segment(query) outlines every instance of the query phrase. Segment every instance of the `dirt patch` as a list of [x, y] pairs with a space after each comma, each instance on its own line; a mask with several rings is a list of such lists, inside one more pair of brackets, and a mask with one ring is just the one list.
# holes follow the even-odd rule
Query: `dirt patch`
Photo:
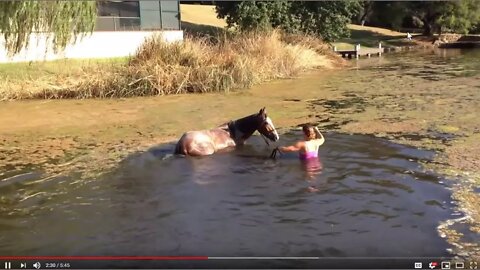
[[372, 120], [370, 121], [348, 123], [342, 127], [342, 131], [350, 133], [376, 134], [383, 133], [394, 133], [396, 134], [401, 133], [414, 134], [418, 133], [422, 131], [422, 126], [418, 124], [418, 122], [414, 120], [398, 121], [399, 122], [394, 121], [376, 120]]
[[480, 164], [480, 146], [478, 143], [480, 139], [480, 134], [474, 134], [466, 138], [461, 140], [453, 144], [452, 146], [445, 149], [445, 157], [452, 166], [458, 170], [469, 172], [467, 171], [479, 172]]

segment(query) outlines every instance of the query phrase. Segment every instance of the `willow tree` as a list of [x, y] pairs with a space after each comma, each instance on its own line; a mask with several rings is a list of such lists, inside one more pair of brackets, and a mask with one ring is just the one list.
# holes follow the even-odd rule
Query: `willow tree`
[[55, 52], [63, 50], [69, 43], [74, 42], [85, 34], [93, 31], [95, 25], [96, 15], [96, 1], [42, 1], [0, 1], [0, 35], [3, 35], [7, 52], [12, 56], [18, 53], [23, 49], [29, 46], [31, 33], [44, 33], [47, 41], [47, 49], [51, 49]]

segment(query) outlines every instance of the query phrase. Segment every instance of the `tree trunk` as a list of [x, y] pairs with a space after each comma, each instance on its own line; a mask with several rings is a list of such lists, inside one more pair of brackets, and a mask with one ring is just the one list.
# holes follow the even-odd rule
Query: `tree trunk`
[[364, 7], [363, 13], [360, 19], [361, 24], [363, 27], [366, 21], [367, 17], [371, 11], [372, 9], [372, 3], [368, 1], [366, 1]]
[[423, 30], [423, 34], [427, 36], [433, 36], [433, 26], [431, 22], [426, 20], [423, 20], [424, 25], [423, 28], [424, 28]]

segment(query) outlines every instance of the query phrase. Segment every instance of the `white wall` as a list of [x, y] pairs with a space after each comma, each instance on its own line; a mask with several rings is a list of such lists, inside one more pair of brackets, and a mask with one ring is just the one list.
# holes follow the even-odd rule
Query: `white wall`
[[67, 46], [63, 52], [55, 55], [51, 50], [45, 54], [46, 48], [46, 41], [45, 34], [40, 33], [31, 35], [29, 47], [11, 58], [7, 56], [4, 39], [0, 36], [0, 63], [32, 61], [53, 60], [67, 58], [104, 58], [128, 56], [134, 54], [139, 46], [143, 43], [145, 39], [153, 35], [160, 35], [168, 42], [180, 41], [183, 40], [183, 31], [118, 31], [114, 32], [94, 32], [73, 44]]

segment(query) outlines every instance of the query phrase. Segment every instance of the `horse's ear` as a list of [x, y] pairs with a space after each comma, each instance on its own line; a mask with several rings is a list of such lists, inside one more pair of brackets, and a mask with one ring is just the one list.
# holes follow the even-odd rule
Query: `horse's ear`
[[265, 110], [266, 110], [264, 106], [259, 112], [259, 114], [265, 114], [266, 113]]

